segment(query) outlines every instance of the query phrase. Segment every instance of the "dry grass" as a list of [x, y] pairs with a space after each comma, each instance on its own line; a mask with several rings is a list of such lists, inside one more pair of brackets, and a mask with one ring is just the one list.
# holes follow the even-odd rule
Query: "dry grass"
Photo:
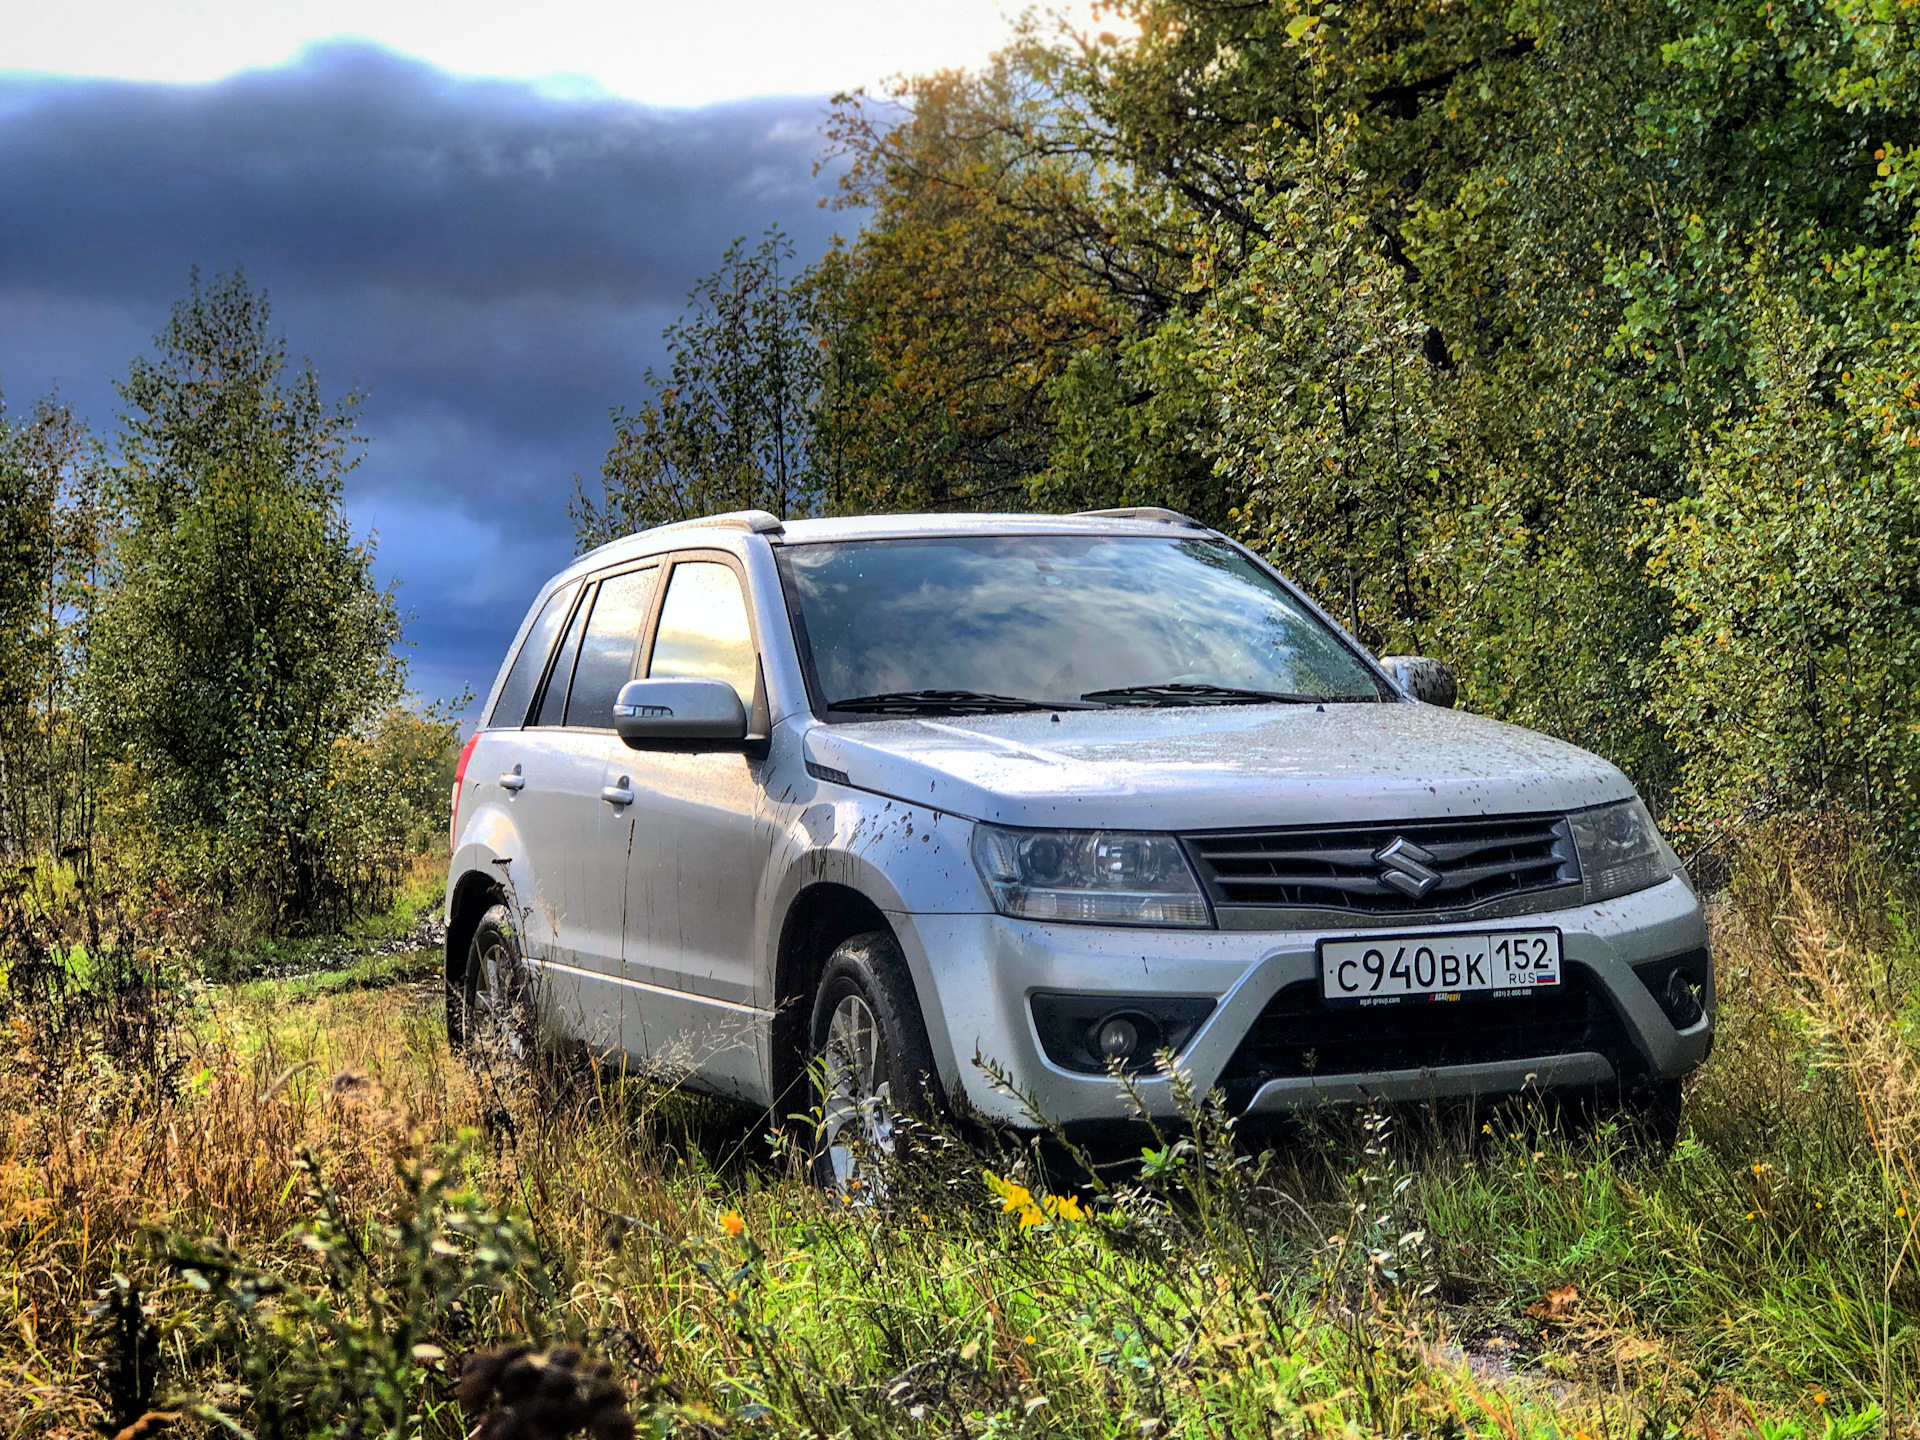
[[1715, 912], [1724, 1022], [1715, 1059], [1693, 1088], [1691, 1133], [1664, 1168], [1640, 1166], [1611, 1139], [1573, 1140], [1511, 1116], [1469, 1125], [1411, 1114], [1310, 1128], [1260, 1159], [1209, 1127], [1156, 1175], [1085, 1201], [1091, 1220], [1052, 1219], [988, 1189], [988, 1169], [1044, 1198], [1049, 1174], [1031, 1150], [981, 1151], [928, 1135], [880, 1205], [847, 1208], [811, 1192], [767, 1146], [764, 1119], [576, 1066], [529, 1087], [471, 1071], [446, 1053], [434, 982], [355, 988], [255, 984], [204, 991], [179, 1037], [174, 1092], [100, 1059], [36, 1053], [33, 1026], [18, 1019], [0, 1076], [0, 1231], [8, 1241], [3, 1432], [79, 1436], [100, 1418], [85, 1308], [115, 1271], [146, 1289], [162, 1336], [163, 1391], [211, 1397], [246, 1421], [213, 1303], [160, 1264], [164, 1243], [210, 1235], [283, 1277], [316, 1286], [314, 1186], [299, 1157], [310, 1151], [348, 1228], [372, 1245], [439, 1164], [519, 1218], [528, 1242], [527, 1282], [424, 1317], [442, 1351], [410, 1380], [414, 1432], [453, 1435], [452, 1370], [461, 1355], [504, 1338], [575, 1342], [610, 1360], [648, 1422], [675, 1433], [1223, 1435], [1914, 1435], [1920, 1303], [1912, 1217], [1920, 1094], [1914, 1035], [1920, 968], [1893, 876], [1826, 831], [1767, 836]]

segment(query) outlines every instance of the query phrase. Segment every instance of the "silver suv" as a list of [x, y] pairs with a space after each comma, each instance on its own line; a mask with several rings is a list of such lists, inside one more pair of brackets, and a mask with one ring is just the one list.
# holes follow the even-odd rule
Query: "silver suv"
[[1702, 908], [1624, 775], [1573, 745], [1451, 709], [1452, 681], [1433, 661], [1371, 658], [1302, 592], [1237, 543], [1168, 511], [1131, 510], [1072, 516], [930, 515], [792, 521], [753, 511], [655, 528], [592, 551], [545, 585], [514, 643], [455, 779], [447, 945], [448, 1018], [456, 1044], [481, 1028], [525, 1042], [527, 1015], [602, 1052], [674, 1071], [693, 1086], [789, 1113], [810, 1074], [825, 1077], [825, 1154], [838, 1170], [861, 1135], [885, 1142], [891, 1113], [922, 1098], [1014, 1125], [1125, 1118], [1117, 1068], [1154, 1110], [1173, 1110], [1166, 1061], [1249, 1117], [1321, 1104], [1571, 1090], [1646, 1101], [1673, 1124], [1680, 1078], [1704, 1061], [1713, 1033], [1713, 977]]

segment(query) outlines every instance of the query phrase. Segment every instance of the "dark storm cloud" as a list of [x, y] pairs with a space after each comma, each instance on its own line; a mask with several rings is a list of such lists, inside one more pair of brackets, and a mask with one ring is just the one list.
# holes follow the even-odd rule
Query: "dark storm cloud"
[[806, 258], [822, 250], [836, 218], [817, 208], [828, 183], [812, 174], [825, 104], [817, 99], [772, 99], [669, 112], [601, 96], [565, 97], [522, 83], [460, 78], [362, 44], [311, 49], [292, 65], [193, 87], [0, 75], [0, 384], [14, 409], [56, 384], [104, 429], [116, 408], [110, 382], [149, 341], [196, 264], [209, 273], [240, 265], [270, 293], [294, 355], [311, 358], [328, 390], [365, 389], [362, 429], [374, 442], [348, 496], [357, 523], [379, 529], [382, 571], [399, 580], [423, 693], [484, 686], [529, 594], [572, 551], [564, 510], [575, 472], [594, 473], [608, 440], [607, 408], [641, 399], [645, 366], [661, 359], [658, 334], [731, 239], [783, 225]]
[[458, 78], [366, 45], [335, 44], [308, 51], [296, 64], [196, 87], [58, 80], [0, 80], [0, 173], [7, 177], [0, 240], [11, 276], [132, 297], [177, 280], [180, 257], [244, 257], [290, 281], [417, 288], [474, 300], [542, 294], [623, 305], [674, 300], [748, 216], [812, 213], [820, 102], [764, 99], [692, 111], [656, 111], [615, 99], [559, 99], [523, 83]]

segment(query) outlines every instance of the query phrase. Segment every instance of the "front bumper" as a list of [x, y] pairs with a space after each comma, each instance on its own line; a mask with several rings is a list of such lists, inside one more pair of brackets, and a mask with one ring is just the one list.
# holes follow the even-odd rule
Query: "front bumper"
[[[1590, 1043], [1458, 1064], [1410, 1065], [1387, 1044], [1361, 1068], [1266, 1077], [1250, 1071], [1244, 1045], [1280, 992], [1317, 980], [1317, 943], [1350, 931], [1185, 931], [1040, 924], [989, 914], [889, 915], [915, 977], [934, 1053], [948, 1091], [986, 1118], [1016, 1125], [1129, 1118], [1130, 1103], [1109, 1076], [1071, 1071], [1050, 1061], [1040, 1044], [1029, 999], [1035, 992], [1206, 997], [1218, 1003], [1175, 1059], [1201, 1094], [1219, 1085], [1242, 1113], [1275, 1112], [1315, 1105], [1508, 1094], [1523, 1090], [1602, 1086], [1637, 1075], [1678, 1079], [1703, 1063], [1712, 1042], [1712, 1009], [1687, 1029], [1676, 1028], [1632, 966], [1707, 946], [1705, 918], [1693, 893], [1677, 879], [1607, 903], [1487, 922], [1485, 929], [1559, 928], [1566, 971], [1585, 987], [1599, 1023], [1589, 1029]], [[1134, 1082], [1140, 1099], [1156, 1117], [1176, 1114], [1170, 1078], [1147, 1072]], [[1454, 924], [1394, 927], [1393, 934], [1450, 933], [1479, 927]], [[1013, 1095], [994, 1080], [995, 1068], [1012, 1083]]]

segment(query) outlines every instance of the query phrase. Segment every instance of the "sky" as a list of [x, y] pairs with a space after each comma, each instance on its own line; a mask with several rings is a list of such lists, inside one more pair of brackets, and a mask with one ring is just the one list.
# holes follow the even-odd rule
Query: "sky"
[[359, 429], [371, 442], [348, 484], [347, 510], [358, 532], [375, 538], [379, 575], [397, 586], [417, 695], [430, 701], [485, 690], [533, 592], [574, 553], [566, 509], [576, 473], [594, 479], [610, 439], [609, 407], [645, 399], [644, 371], [665, 359], [659, 334], [732, 238], [782, 226], [809, 260], [859, 216], [821, 208], [833, 175], [814, 173], [830, 94], [899, 74], [980, 63], [1009, 32], [1007, 0], [615, 0], [550, 0], [537, 7], [486, 0], [280, 0], [0, 0], [0, 395], [14, 416], [56, 392], [107, 434], [120, 407], [112, 383], [150, 343], [196, 266], [209, 275], [240, 267], [267, 292], [293, 357], [310, 360], [328, 394], [363, 390]]

